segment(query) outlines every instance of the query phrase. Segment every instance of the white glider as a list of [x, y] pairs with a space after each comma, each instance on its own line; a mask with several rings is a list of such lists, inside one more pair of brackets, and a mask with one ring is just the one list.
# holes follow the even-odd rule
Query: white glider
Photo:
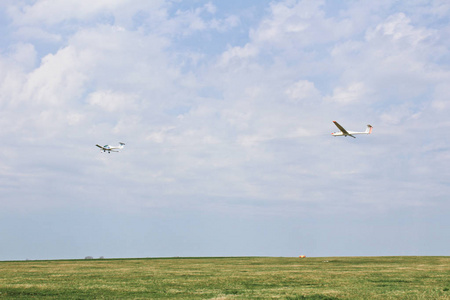
[[101, 146], [97, 144], [95, 145], [101, 149], [101, 151], [110, 153], [111, 152], [119, 152], [118, 148], [119, 149], [123, 149], [125, 144], [126, 143], [119, 142], [120, 145], [118, 146], [113, 146], [109, 145]]
[[357, 138], [353, 135], [358, 134], [371, 134], [372, 130], [373, 127], [371, 125], [367, 125], [366, 130], [363, 132], [348, 131], [343, 128], [340, 124], [335, 121], [332, 122], [338, 127], [340, 131], [332, 133], [333, 136], [352, 136], [350, 137]]

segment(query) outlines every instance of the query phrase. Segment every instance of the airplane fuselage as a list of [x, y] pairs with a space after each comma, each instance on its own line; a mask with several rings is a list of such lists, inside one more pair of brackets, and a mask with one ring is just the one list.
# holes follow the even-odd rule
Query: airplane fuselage
[[109, 145], [105, 145], [104, 147], [103, 145], [103, 152], [109, 151], [108, 152], [108, 153], [112, 152], [110, 151], [117, 152], [119, 151], [114, 151], [114, 149], [118, 149], [118, 147], [113, 147]]
[[350, 136], [354, 138], [356, 137], [353, 135], [360, 134], [371, 134], [372, 130], [372, 126], [371, 125], [367, 125], [366, 129], [364, 132], [348, 131], [343, 128], [340, 124], [335, 121], [332, 122], [337, 126], [340, 131], [332, 133], [333, 136]]
[[366, 132], [361, 132], [347, 131], [347, 133], [339, 132], [335, 132], [331, 134], [334, 136], [351, 136], [357, 134], [370, 134]]
[[97, 144], [96, 146], [101, 149], [100, 151], [111, 153], [112, 152], [119, 152], [119, 149], [123, 149], [123, 148], [125, 144], [121, 142], [120, 141], [120, 146], [115, 146], [107, 145], [101, 146]]

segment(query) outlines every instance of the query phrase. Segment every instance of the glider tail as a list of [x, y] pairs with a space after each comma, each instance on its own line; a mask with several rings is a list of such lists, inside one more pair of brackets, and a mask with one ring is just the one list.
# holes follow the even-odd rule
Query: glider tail
[[367, 127], [365, 133], [367, 134], [371, 134], [372, 132], [373, 127], [371, 125], [367, 125]]

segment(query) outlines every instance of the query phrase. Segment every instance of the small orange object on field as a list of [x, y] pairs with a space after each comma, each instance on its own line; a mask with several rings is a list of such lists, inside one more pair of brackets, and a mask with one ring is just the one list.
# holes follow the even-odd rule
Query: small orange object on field
[[300, 255], [299, 258], [306, 258], [306, 256], [304, 255]]

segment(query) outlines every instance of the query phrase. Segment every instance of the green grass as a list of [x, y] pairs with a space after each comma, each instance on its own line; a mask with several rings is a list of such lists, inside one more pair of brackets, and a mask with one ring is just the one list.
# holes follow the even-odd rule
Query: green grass
[[450, 299], [450, 257], [357, 257], [335, 258], [305, 258], [237, 257], [235, 258], [198, 258], [79, 260], [0, 262], [0, 298], [28, 299], [32, 298], [47, 299], [177, 299], [306, 299], [312, 300], [339, 299]]

